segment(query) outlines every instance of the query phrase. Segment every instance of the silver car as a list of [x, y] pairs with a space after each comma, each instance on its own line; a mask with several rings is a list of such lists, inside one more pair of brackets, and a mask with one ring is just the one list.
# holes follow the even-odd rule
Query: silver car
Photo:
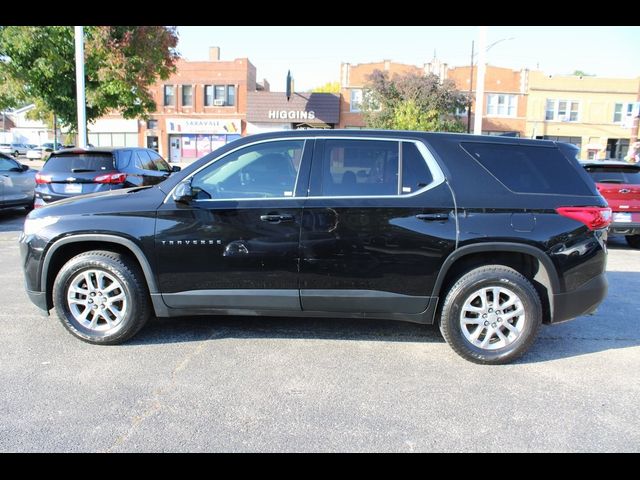
[[19, 207], [32, 208], [34, 200], [35, 177], [36, 171], [31, 169], [26, 165], [21, 164], [11, 157], [0, 153], [0, 208]]

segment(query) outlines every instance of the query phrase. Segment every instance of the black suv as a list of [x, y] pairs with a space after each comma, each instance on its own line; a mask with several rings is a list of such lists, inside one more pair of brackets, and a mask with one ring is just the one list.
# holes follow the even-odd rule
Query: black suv
[[557, 323], [593, 311], [606, 295], [606, 234], [612, 212], [568, 147], [549, 141], [421, 132], [332, 130], [268, 133], [247, 137], [220, 148], [156, 186], [125, 189], [58, 202], [28, 215], [20, 242], [28, 293], [34, 304], [47, 311], [54, 307], [65, 328], [80, 339], [101, 345], [123, 342], [139, 331], [151, 314], [161, 317], [222, 314], [392, 319], [427, 324], [438, 322], [445, 340], [464, 358], [480, 363], [506, 363], [528, 350], [542, 323]]
[[36, 183], [34, 208], [39, 208], [51, 202], [78, 195], [101, 192], [137, 186], [154, 185], [164, 180], [173, 172], [181, 170], [176, 166], [172, 167], [154, 150], [143, 148], [89, 148], [83, 149], [64, 149], [53, 152], [36, 177]]

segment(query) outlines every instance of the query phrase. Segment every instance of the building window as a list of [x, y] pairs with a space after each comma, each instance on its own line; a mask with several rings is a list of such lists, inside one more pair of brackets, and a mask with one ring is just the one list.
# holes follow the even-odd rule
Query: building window
[[491, 116], [516, 117], [517, 111], [517, 95], [499, 94], [489, 94], [487, 97], [487, 104], [486, 115]]
[[362, 89], [351, 89], [350, 94], [350, 112], [361, 112], [361, 109], [363, 97], [363, 93]]
[[218, 101], [222, 100], [224, 103], [225, 99], [225, 89], [224, 85], [216, 85], [214, 88], [214, 95], [215, 93], [214, 103], [215, 105], [215, 100], [219, 100]]
[[175, 89], [174, 85], [165, 85], [164, 88], [164, 105], [167, 106], [174, 106], [175, 104]]
[[193, 106], [193, 89], [192, 85], [183, 85], [182, 88], [182, 106], [186, 106], [190, 107]]
[[614, 112], [613, 123], [622, 123], [627, 117], [631, 117], [633, 113], [633, 109], [634, 103], [615, 103], [614, 108]]
[[552, 99], [547, 99], [545, 111], [545, 120], [552, 121], [575, 122], [579, 121], [579, 102], [575, 101], [559, 99], [558, 100]]
[[205, 85], [204, 106], [212, 106], [213, 104], [213, 86], [211, 85]]
[[158, 127], [158, 120], [156, 119], [149, 119], [147, 122], [147, 129], [157, 129]]
[[539, 138], [546, 140], [550, 140], [558, 142], [568, 143], [572, 144], [581, 149], [582, 141], [582, 137], [572, 136], [554, 136], [546, 135]]
[[236, 105], [235, 104], [235, 85], [228, 85], [227, 88], [227, 105], [232, 106]]
[[555, 113], [555, 101], [553, 100], [549, 100], [549, 98], [546, 102], [545, 113], [545, 120], [550, 121], [554, 119]]
[[235, 85], [205, 85], [204, 106], [231, 106], [235, 105], [235, 93], [236, 95]]

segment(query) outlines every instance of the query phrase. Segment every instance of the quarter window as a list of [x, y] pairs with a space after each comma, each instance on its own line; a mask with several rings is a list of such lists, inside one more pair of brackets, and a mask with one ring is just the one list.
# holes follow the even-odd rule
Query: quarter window
[[196, 200], [250, 198], [270, 198], [293, 197], [304, 146], [304, 140], [289, 140], [263, 143], [246, 147], [232, 153], [216, 161], [195, 175], [192, 180], [192, 187]]
[[403, 142], [402, 147], [402, 194], [409, 194], [419, 190], [430, 184], [434, 179], [426, 163], [424, 158], [414, 143], [407, 142]]

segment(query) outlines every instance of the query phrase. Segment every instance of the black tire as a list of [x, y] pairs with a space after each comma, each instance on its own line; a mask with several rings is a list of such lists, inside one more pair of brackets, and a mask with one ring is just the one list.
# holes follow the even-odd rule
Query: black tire
[[640, 249], [640, 235], [628, 235], [626, 236], [625, 237], [626, 241], [629, 246], [636, 249]]
[[[441, 310], [440, 329], [444, 338], [454, 351], [467, 360], [481, 364], [503, 364], [508, 363], [519, 357], [529, 349], [536, 337], [542, 322], [542, 308], [539, 295], [530, 281], [514, 269], [501, 265], [489, 265], [474, 269], [461, 276], [449, 290]], [[509, 338], [511, 330], [507, 329], [500, 314], [507, 317], [520, 307], [508, 306], [509, 311], [500, 312], [485, 309], [488, 313], [462, 312], [466, 302], [483, 288], [500, 287], [514, 294], [521, 303], [524, 316], [518, 314], [508, 322], [510, 327], [521, 329], [510, 343], [500, 347], [500, 343], [507, 343], [498, 337], [497, 326], [503, 336]], [[478, 315], [478, 320], [482, 316], [488, 319], [470, 331], [473, 326], [466, 327], [466, 334], [463, 332], [462, 313], [466, 315]], [[466, 335], [473, 336], [481, 328], [477, 343], [489, 336], [486, 348], [475, 345]], [[490, 307], [493, 303], [493, 292], [485, 293], [486, 306]], [[502, 293], [498, 293], [498, 300], [512, 298]], [[478, 308], [469, 302], [469, 308]], [[480, 301], [480, 295], [475, 298]], [[485, 307], [483, 303], [480, 309]]]
[[[151, 313], [151, 308], [148, 289], [142, 272], [137, 264], [127, 257], [116, 252], [95, 250], [79, 254], [67, 262], [59, 272], [55, 280], [53, 290], [53, 299], [57, 314], [65, 328], [76, 337], [88, 343], [111, 345], [122, 343], [134, 336], [146, 323]], [[117, 304], [124, 313], [120, 320], [116, 319], [113, 326], [107, 322], [105, 317], [99, 318], [95, 327], [91, 328], [75, 317], [67, 298], [67, 294], [72, 283], [81, 274], [90, 274], [92, 283], [98, 283], [91, 272], [103, 272], [118, 282], [122, 288], [116, 288], [113, 293], [119, 295], [123, 292], [125, 300]], [[97, 306], [97, 296], [92, 298], [92, 308], [105, 308], [104, 304]], [[105, 314], [113, 318], [112, 306], [106, 305]], [[85, 281], [85, 288], [89, 291]], [[84, 315], [84, 308], [80, 313]], [[90, 298], [87, 293], [86, 300]], [[96, 317], [95, 312], [91, 318]]]

